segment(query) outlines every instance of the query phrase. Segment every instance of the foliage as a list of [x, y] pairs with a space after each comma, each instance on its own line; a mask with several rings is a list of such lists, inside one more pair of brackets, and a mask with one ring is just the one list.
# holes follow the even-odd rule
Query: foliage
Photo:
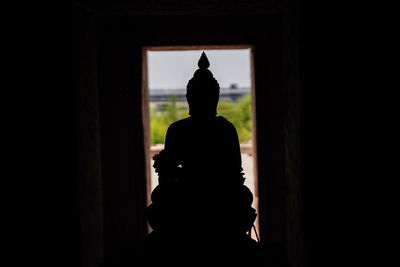
[[167, 130], [170, 124], [178, 120], [185, 118], [188, 114], [188, 108], [182, 109], [178, 108], [176, 102], [176, 97], [177, 96], [173, 95], [168, 103], [163, 110], [159, 110], [154, 107], [150, 107], [150, 130], [151, 144], [164, 144], [165, 136]]
[[[238, 133], [240, 143], [252, 140], [252, 130], [251, 107], [251, 95], [247, 93], [247, 95], [239, 99], [235, 102], [231, 102], [221, 101], [219, 102], [217, 111], [218, 115], [223, 116], [229, 120], [235, 127]], [[165, 139], [165, 135], [169, 125], [175, 121], [182, 119], [188, 116], [188, 108], [178, 108], [176, 101], [176, 96], [171, 96], [170, 102], [164, 108], [166, 109], [158, 110], [154, 107], [150, 107], [150, 126], [151, 144], [163, 144]]]
[[248, 141], [252, 139], [252, 127], [251, 104], [251, 94], [247, 94], [247, 95], [241, 98], [236, 102], [226, 102], [222, 101], [219, 103], [217, 111], [218, 115], [223, 116], [229, 120], [235, 127], [237, 131], [239, 138], [240, 143]]

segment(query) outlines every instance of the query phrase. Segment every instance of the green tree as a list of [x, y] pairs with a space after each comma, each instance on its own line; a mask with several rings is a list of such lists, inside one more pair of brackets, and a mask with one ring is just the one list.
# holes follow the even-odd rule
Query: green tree
[[247, 95], [237, 100], [237, 102], [227, 102], [221, 101], [218, 106], [218, 114], [228, 119], [235, 127], [238, 133], [240, 143], [246, 142], [252, 139], [252, 127], [251, 98], [251, 94], [247, 94]]
[[150, 107], [150, 132], [151, 144], [164, 144], [165, 136], [167, 130], [170, 124], [176, 121], [187, 117], [188, 112], [187, 108], [182, 109], [178, 107], [176, 103], [177, 98], [174, 94], [170, 98], [168, 103], [163, 110], [159, 110], [154, 107]]

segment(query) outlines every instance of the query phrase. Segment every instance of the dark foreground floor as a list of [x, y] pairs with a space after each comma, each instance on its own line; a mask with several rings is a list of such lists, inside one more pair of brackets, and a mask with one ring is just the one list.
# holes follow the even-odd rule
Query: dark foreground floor
[[290, 267], [287, 259], [287, 255], [280, 245], [272, 243], [261, 242], [257, 242], [247, 236], [239, 240], [204, 240], [196, 242], [189, 240], [184, 241], [171, 238], [161, 238], [154, 233], [149, 235], [145, 241], [139, 243], [127, 245], [121, 248], [119, 259], [114, 262], [106, 262], [103, 267], [116, 266], [120, 267], [124, 266], [227, 266], [231, 265], [238, 266], [260, 266], [283, 267]]

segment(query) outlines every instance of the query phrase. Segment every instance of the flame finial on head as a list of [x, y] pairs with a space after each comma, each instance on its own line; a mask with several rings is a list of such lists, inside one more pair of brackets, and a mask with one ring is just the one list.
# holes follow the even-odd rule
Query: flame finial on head
[[208, 115], [215, 115], [217, 114], [216, 110], [219, 98], [219, 91], [220, 87], [217, 81], [213, 76], [212, 72], [208, 69], [210, 65], [210, 63], [204, 51], [198, 61], [198, 68], [195, 72], [192, 79], [190, 79], [187, 85], [187, 98], [189, 106], [189, 115], [195, 115], [199, 116]]
[[204, 51], [203, 52], [198, 62], [198, 67], [201, 69], [207, 69], [210, 65], [210, 63]]
[[205, 89], [208, 91], [212, 91], [217, 90], [219, 93], [219, 87], [218, 83], [213, 76], [212, 72], [208, 69], [210, 65], [210, 63], [204, 51], [203, 51], [198, 61], [198, 67], [199, 67], [195, 72], [192, 79], [189, 80], [187, 87], [188, 92], [193, 90], [191, 89], [202, 91]]

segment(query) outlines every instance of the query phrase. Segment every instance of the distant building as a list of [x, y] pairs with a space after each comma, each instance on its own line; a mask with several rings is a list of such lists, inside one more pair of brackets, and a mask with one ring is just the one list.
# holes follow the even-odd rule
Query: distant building
[[[149, 89], [149, 101], [152, 106], [155, 106], [161, 109], [168, 103], [170, 102], [172, 97], [176, 97], [176, 101], [178, 105], [182, 106], [186, 106], [186, 89]], [[230, 88], [220, 88], [220, 101], [233, 102], [242, 97], [250, 93], [251, 89], [250, 87], [238, 87], [237, 84], [232, 84]]]

